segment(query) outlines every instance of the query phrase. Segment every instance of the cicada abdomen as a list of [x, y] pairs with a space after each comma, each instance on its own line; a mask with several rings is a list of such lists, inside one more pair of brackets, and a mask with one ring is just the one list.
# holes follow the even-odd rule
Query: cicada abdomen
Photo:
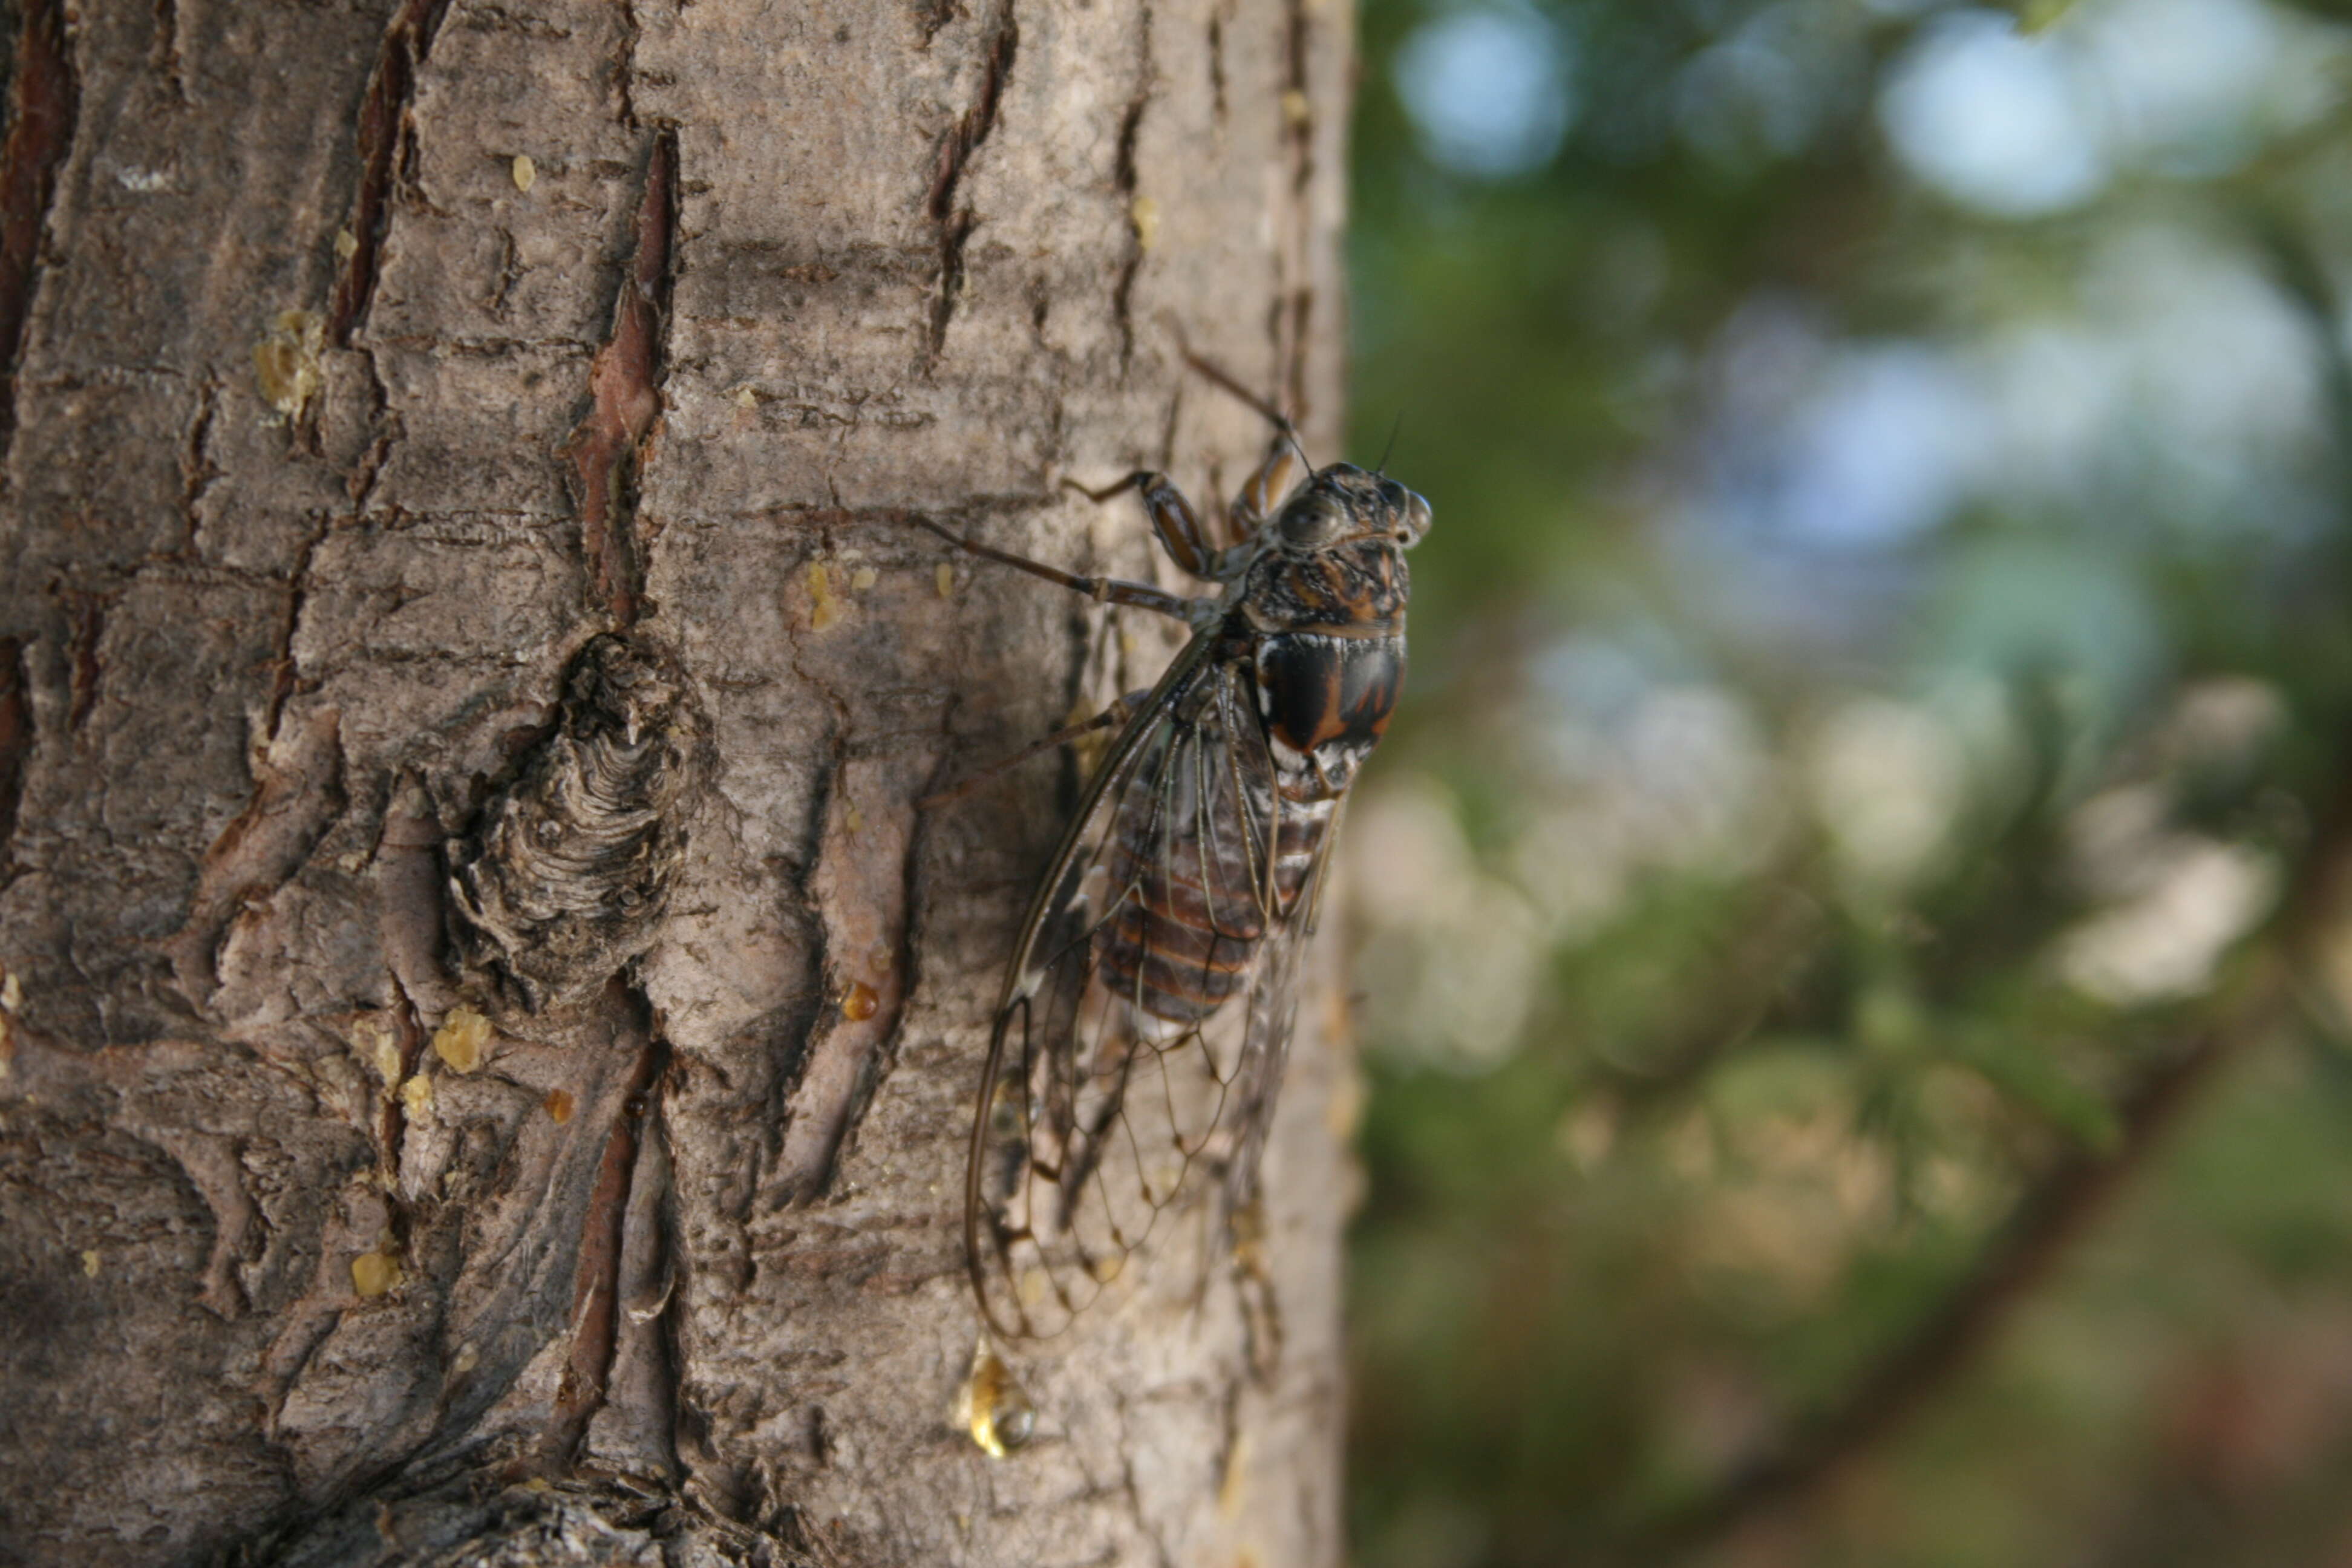
[[1093, 937], [1093, 959], [1101, 984], [1151, 1018], [1180, 1026], [1195, 1024], [1219, 1008], [1245, 984], [1259, 945], [1285, 906], [1265, 873], [1273, 849], [1267, 830], [1278, 827], [1274, 781], [1263, 747], [1234, 744], [1212, 688], [1211, 711], [1185, 739], [1181, 761], [1169, 755], [1179, 742], [1170, 731], [1154, 734], [1138, 766], [1165, 783], [1157, 792], [1125, 795], [1112, 826], [1108, 885], [1121, 891]]

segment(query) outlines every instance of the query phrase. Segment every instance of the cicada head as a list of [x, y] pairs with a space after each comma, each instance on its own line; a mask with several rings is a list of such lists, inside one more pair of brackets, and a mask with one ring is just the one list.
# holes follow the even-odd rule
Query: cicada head
[[1275, 521], [1282, 548], [1294, 554], [1308, 554], [1366, 539], [1385, 539], [1406, 550], [1417, 543], [1429, 529], [1432, 514], [1428, 500], [1388, 477], [1339, 462], [1318, 470], [1287, 500]]

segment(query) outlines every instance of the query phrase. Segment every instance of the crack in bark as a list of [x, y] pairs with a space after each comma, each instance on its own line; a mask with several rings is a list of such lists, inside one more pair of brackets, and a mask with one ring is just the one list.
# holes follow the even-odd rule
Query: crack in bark
[[775, 1177], [781, 1204], [800, 1202], [821, 1184], [824, 1171], [810, 1181], [795, 1173], [792, 1156], [801, 1114], [797, 1102], [823, 1047], [834, 1002], [830, 980], [836, 960], [834, 931], [822, 914], [816, 891], [836, 807], [835, 796], [845, 784], [850, 709], [846, 701], [803, 662], [803, 636], [797, 625], [787, 626], [788, 660], [793, 674], [832, 707], [835, 720], [824, 737], [828, 763], [818, 773], [798, 866], [791, 879], [795, 900], [814, 916], [807, 923], [811, 973], [819, 977], [823, 986], [808, 1006], [789, 1010], [788, 1047], [771, 1097], [770, 1135], [763, 1149], [770, 1169], [755, 1179], [754, 1186], [764, 1186], [769, 1173]]
[[622, 30], [614, 64], [615, 89], [619, 99], [619, 120], [625, 127], [634, 130], [640, 127], [634, 99], [636, 52], [643, 37], [643, 25], [634, 0], [619, 0]]
[[1152, 1519], [1143, 1499], [1136, 1472], [1136, 1445], [1130, 1405], [1124, 1397], [1115, 1399], [1118, 1421], [1121, 1435], [1118, 1447], [1120, 1464], [1117, 1491], [1138, 1532], [1150, 1547], [1158, 1568], [1175, 1568], [1177, 1561], [1163, 1531]]
[[13, 879], [16, 867], [13, 851], [26, 775], [37, 742], [34, 712], [30, 699], [31, 679], [25, 658], [25, 644], [18, 638], [0, 638], [0, 887]]
[[276, 738], [287, 700], [295, 692], [297, 682], [293, 646], [307, 602], [310, 575], [316, 555], [331, 529], [331, 518], [320, 511], [301, 543], [286, 584], [287, 605], [273, 637], [271, 661], [272, 685], [262, 729], [265, 738]]
[[675, 130], [666, 129], [656, 134], [647, 157], [645, 184], [634, 226], [631, 254], [615, 302], [611, 333], [591, 364], [588, 410], [566, 445], [593, 595], [607, 608], [614, 630], [627, 630], [643, 609], [643, 541], [636, 537], [637, 481], [652, 447], [660, 414], [674, 261], [677, 184], [677, 143]]
[[78, 86], [69, 50], [69, 25], [64, 0], [25, 0], [5, 141], [0, 141], [0, 450], [16, 426], [16, 384], [39, 268], [39, 253], [58, 175], [74, 137], [78, 109]]
[[205, 493], [223, 473], [209, 453], [210, 439], [217, 413], [220, 382], [208, 376], [198, 389], [197, 405], [183, 439], [179, 459], [183, 486], [180, 508], [184, 529], [183, 552], [190, 559], [196, 558], [200, 520], [197, 510]]
[[444, 836], [429, 795], [415, 774], [404, 773], [391, 786], [374, 855], [378, 920], [377, 938], [395, 1002], [393, 1011], [397, 1038], [398, 1071], [386, 1088], [375, 1130], [383, 1170], [397, 1177], [405, 1118], [399, 1088], [415, 1072], [425, 1045], [423, 1014], [443, 1011], [457, 1000], [443, 963], [442, 945], [446, 925], [439, 851]]
[[[360, 357], [367, 368], [373, 436], [361, 454], [352, 473], [346, 481], [346, 492], [352, 500], [353, 522], [365, 516], [377, 483], [394, 443], [404, 433], [402, 422], [391, 408], [389, 393], [383, 382], [373, 352], [364, 352]], [[306, 548], [302, 566], [307, 569], [309, 552]], [[318, 541], [314, 538], [310, 547], [314, 549]]]
[[1211, 13], [1207, 26], [1207, 42], [1213, 118], [1215, 125], [1222, 132], [1228, 119], [1228, 85], [1224, 57], [1224, 7], [1221, 5]]
[[398, 1005], [394, 1011], [399, 1070], [384, 1092], [377, 1130], [381, 1167], [386, 1178], [381, 1186], [388, 1207], [397, 1212], [404, 1206], [399, 1183], [407, 1117], [403, 1088], [419, 1069], [427, 1039], [416, 1003], [396, 968], [390, 971]]
[[388, 25], [376, 65], [370, 77], [359, 113], [357, 148], [361, 169], [347, 230], [354, 243], [335, 283], [328, 314], [326, 340], [338, 348], [351, 348], [353, 332], [367, 315], [377, 279], [397, 170], [395, 164], [415, 89], [417, 69], [425, 63], [450, 0], [404, 0]]
[[1114, 285], [1112, 305], [1120, 347], [1119, 358], [1122, 373], [1132, 363], [1135, 342], [1131, 306], [1133, 289], [1145, 256], [1143, 230], [1135, 215], [1139, 181], [1137, 155], [1140, 126], [1153, 92], [1155, 67], [1152, 46], [1153, 12], [1149, 3], [1139, 8], [1138, 85], [1120, 119], [1113, 180], [1119, 197], [1120, 217], [1127, 234], [1126, 252]]
[[178, 0], [154, 0], [155, 39], [150, 62], [182, 108], [193, 103], [185, 83], [180, 36], [181, 16]]
[[183, 928], [165, 947], [183, 996], [200, 1010], [210, 1006], [222, 943], [241, 910], [269, 899], [298, 874], [347, 805], [339, 711], [331, 708], [314, 714], [292, 735], [279, 734], [274, 715], [265, 751], [254, 764], [255, 788], [247, 805], [205, 850]]
[[512, 229], [502, 226], [497, 230], [499, 245], [499, 255], [497, 273], [486, 300], [486, 310], [492, 317], [503, 321], [506, 317], [513, 288], [522, 276], [516, 240]]
[[583, 1216], [572, 1314], [572, 1343], [548, 1429], [542, 1457], [558, 1468], [568, 1468], [582, 1447], [592, 1418], [605, 1400], [607, 1384], [621, 1342], [621, 1279], [629, 1203], [640, 1154], [659, 1114], [660, 1088], [671, 1048], [644, 995], [615, 977], [599, 1005], [636, 1016], [623, 1026], [645, 1037], [618, 1114], [608, 1134], [597, 1178]]
[[937, 35], [950, 22], [968, 15], [961, 0], [916, 0], [915, 7], [921, 34], [921, 46], [928, 48], [935, 39]]
[[[825, 979], [825, 989], [798, 1052], [777, 1164], [788, 1202], [809, 1202], [831, 1192], [877, 1093], [898, 1060], [908, 998], [914, 993], [920, 930], [920, 869], [925, 840], [926, 814], [876, 783], [897, 773], [869, 758], [847, 758], [845, 718], [819, 823], [816, 854], [803, 891], [818, 913], [816, 969]], [[937, 759], [929, 768], [905, 763], [908, 777], [937, 772]]]
[[79, 731], [95, 709], [102, 673], [98, 653], [112, 596], [91, 591], [60, 588], [58, 592], [68, 616], [68, 731]]
[[1018, 49], [1019, 28], [1011, 0], [1006, 0], [987, 39], [982, 81], [971, 105], [940, 142], [928, 204], [929, 214], [939, 233], [940, 255], [938, 293], [932, 310], [929, 348], [935, 361], [943, 351], [947, 331], [960, 300], [965, 275], [964, 251], [978, 219], [971, 205], [956, 204], [960, 187], [971, 157], [992, 132], [1004, 84], [1009, 79]]

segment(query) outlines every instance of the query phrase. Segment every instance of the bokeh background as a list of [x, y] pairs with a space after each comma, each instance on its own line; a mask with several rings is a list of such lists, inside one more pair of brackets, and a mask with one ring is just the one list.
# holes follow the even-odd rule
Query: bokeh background
[[1350, 811], [1349, 853], [1366, 1181], [1352, 1256], [1352, 1549], [1362, 1568], [1669, 1563], [1909, 1565], [2352, 1563], [2352, 920], [2338, 889], [2352, 845], [2352, 6], [2245, 0], [2083, 0], [2004, 10], [1912, 0], [1365, 0], [1354, 193], [1354, 457], [1378, 454], [1434, 501], [1436, 530], [1416, 555], [1411, 700]]

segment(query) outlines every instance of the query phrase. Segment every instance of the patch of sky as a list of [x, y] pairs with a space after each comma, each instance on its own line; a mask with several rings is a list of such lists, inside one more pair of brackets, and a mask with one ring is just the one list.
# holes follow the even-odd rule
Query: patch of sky
[[2165, 172], [2191, 174], [2220, 174], [2242, 162], [2258, 142], [2283, 58], [2282, 29], [2271, 11], [2254, 0], [2130, 0], [2088, 6], [2070, 24], [2077, 30], [2107, 141], [2120, 155], [2137, 157]]
[[1900, 545], [1937, 527], [1978, 487], [1994, 457], [1996, 427], [1984, 391], [1956, 355], [1910, 339], [1843, 342], [1826, 338], [1786, 303], [1764, 300], [1744, 311], [1727, 328], [1718, 354], [1720, 405], [1707, 458], [1710, 494], [1701, 506], [1722, 527], [1780, 547], [1848, 552]]
[[1733, 316], [1705, 361], [1706, 432], [1672, 488], [1669, 510], [1721, 546], [1806, 558], [1891, 556], [1977, 505], [2030, 515], [2058, 500], [2139, 531], [2294, 533], [2302, 512], [2272, 498], [2248, 507], [2249, 486], [2259, 473], [2304, 466], [2326, 442], [2321, 353], [2310, 324], [2244, 250], [2197, 231], [2152, 222], [2116, 232], [2084, 256], [2074, 277], [2072, 310], [2041, 311], [1981, 336], [1953, 341], [1838, 338], [1822, 313], [1788, 296], [1761, 296]]
[[2204, 236], [2172, 226], [2146, 225], [2123, 231], [2094, 255], [2080, 284], [2084, 314], [2126, 348], [2134, 392], [2169, 439], [2185, 442], [2225, 458], [2244, 456], [2275, 457], [2319, 434], [2321, 356], [2311, 329], [2252, 257]]
[[1936, 16], [1922, 28], [1888, 73], [1878, 101], [1880, 123], [1898, 158], [1918, 180], [1963, 205], [1999, 218], [2027, 219], [2073, 210], [2100, 195], [2122, 171], [2137, 168], [2177, 176], [2210, 175], [2237, 167], [2270, 135], [2311, 122], [2339, 101], [2345, 44], [2339, 34], [2254, 0], [2084, 0], [2048, 31], [2027, 36], [2004, 13], [1973, 6]]
[[2000, 217], [2025, 219], [2082, 205], [2105, 188], [2110, 174], [2102, 125], [2081, 79], [2073, 45], [2053, 36], [2024, 37], [2007, 15], [1969, 8], [1938, 17], [1925, 26], [1889, 75], [1880, 99], [1880, 120], [1897, 155], [1916, 177], [1964, 205]]
[[1394, 83], [1425, 154], [1444, 168], [1476, 178], [1497, 181], [1529, 173], [1549, 162], [1562, 144], [1577, 110], [1570, 44], [1557, 25], [1525, 5], [1497, 4], [1455, 9], [1422, 25], [1397, 51]]

